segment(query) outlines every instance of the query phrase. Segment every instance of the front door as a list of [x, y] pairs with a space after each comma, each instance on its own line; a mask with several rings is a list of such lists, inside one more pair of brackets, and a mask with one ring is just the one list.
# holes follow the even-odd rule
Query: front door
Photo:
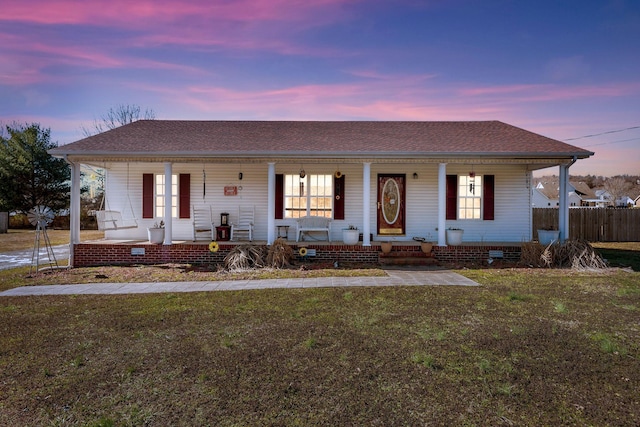
[[405, 174], [378, 174], [378, 181], [377, 218], [377, 231], [378, 235], [405, 235]]

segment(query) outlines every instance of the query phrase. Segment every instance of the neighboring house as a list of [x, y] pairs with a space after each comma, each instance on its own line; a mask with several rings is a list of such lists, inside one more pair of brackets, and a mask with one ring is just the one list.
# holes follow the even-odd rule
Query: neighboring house
[[[162, 220], [166, 225], [165, 246], [181, 240], [192, 240], [191, 206], [210, 208], [216, 219], [220, 213], [231, 213], [231, 223], [240, 206], [251, 206], [255, 208], [254, 239], [271, 243], [277, 238], [278, 225], [292, 225], [297, 217], [308, 215], [332, 218], [331, 241], [342, 241], [342, 228], [352, 225], [362, 230], [362, 246], [370, 246], [373, 240], [411, 241], [416, 236], [430, 236], [441, 246], [446, 246], [445, 233], [446, 228], [464, 228], [464, 242], [521, 242], [532, 240], [531, 191], [521, 191], [532, 184], [532, 171], [555, 166], [560, 167], [560, 185], [568, 183], [568, 169], [576, 160], [591, 157], [592, 152], [497, 121], [473, 122], [364, 122], [258, 121], [192, 121], [142, 120], [50, 150], [51, 155], [64, 158], [72, 164], [72, 174], [79, 177], [79, 164], [86, 164], [106, 169], [106, 207], [137, 219], [137, 228], [106, 231], [107, 239], [146, 240], [146, 228]], [[79, 187], [77, 183], [72, 189], [72, 244], [79, 241], [79, 222], [73, 222], [74, 215], [79, 217]]]
[[[535, 186], [532, 192], [532, 206], [536, 208], [558, 208], [560, 203], [559, 190], [559, 177], [554, 179], [546, 178], [538, 182]], [[567, 185], [568, 202], [570, 207], [586, 206], [586, 200], [595, 197], [593, 190], [589, 188], [587, 184], [581, 181], [570, 181]]]
[[635, 205], [635, 200], [628, 196], [622, 196], [616, 200], [616, 206], [619, 207], [631, 207]]
[[640, 195], [639, 195], [634, 198], [634, 202], [633, 206], [637, 208], [640, 208]]
[[593, 207], [600, 207], [602, 208], [611, 206], [611, 196], [609, 192], [603, 189], [598, 189], [594, 191], [594, 198], [585, 199], [585, 205]]
[[551, 186], [542, 182], [540, 182], [533, 188], [532, 192], [531, 203], [534, 208], [555, 208], [559, 207], [559, 192], [557, 186]]
[[625, 195], [626, 196], [619, 197], [613, 204], [611, 195], [606, 189], [599, 189], [595, 191], [595, 198], [585, 200], [587, 206], [606, 207], [610, 207], [614, 206], [619, 207], [631, 207], [636, 206], [636, 199], [630, 197]]

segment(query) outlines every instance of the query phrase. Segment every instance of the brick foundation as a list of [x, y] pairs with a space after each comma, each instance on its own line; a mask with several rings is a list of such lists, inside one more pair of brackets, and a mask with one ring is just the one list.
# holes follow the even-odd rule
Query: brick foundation
[[[215, 253], [210, 252], [207, 244], [191, 244], [157, 245], [145, 243], [135, 244], [95, 243], [83, 243], [75, 245], [74, 260], [74, 267], [83, 267], [107, 265], [159, 264], [170, 263], [207, 264], [223, 263], [224, 258], [235, 245], [219, 242], [219, 251]], [[350, 262], [377, 265], [381, 254], [380, 246], [374, 242], [372, 246], [366, 247], [359, 245], [329, 244], [291, 244], [296, 259], [300, 261], [299, 248], [316, 249], [316, 255], [307, 259], [322, 262]], [[505, 261], [516, 261], [520, 259], [521, 249], [519, 245], [475, 245], [471, 246], [433, 246], [433, 257], [440, 262], [460, 262], [479, 263], [486, 262], [489, 257], [489, 251], [502, 251]], [[419, 245], [406, 245], [394, 244], [390, 256], [405, 256], [409, 258], [423, 256]], [[139, 253], [144, 249], [144, 254]]]

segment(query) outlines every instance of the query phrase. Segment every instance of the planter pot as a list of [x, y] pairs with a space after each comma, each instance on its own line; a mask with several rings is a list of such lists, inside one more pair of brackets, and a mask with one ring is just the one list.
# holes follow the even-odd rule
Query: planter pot
[[537, 229], [538, 235], [538, 239], [539, 243], [544, 245], [548, 245], [559, 240], [559, 230], [543, 230], [539, 229], [538, 231]]
[[430, 256], [433, 248], [433, 244], [430, 242], [421, 242], [421, 248], [422, 252]]
[[448, 229], [447, 228], [446, 233], [447, 244], [453, 246], [461, 245], [463, 236], [464, 230], [458, 229]]
[[343, 232], [343, 240], [344, 244], [351, 245], [358, 243], [359, 239], [359, 230], [348, 229], [344, 229]]
[[382, 252], [385, 253], [390, 253], [392, 248], [392, 242], [381, 242], [380, 244]]
[[149, 242], [155, 244], [162, 244], [164, 241], [165, 230], [162, 228], [147, 228]]

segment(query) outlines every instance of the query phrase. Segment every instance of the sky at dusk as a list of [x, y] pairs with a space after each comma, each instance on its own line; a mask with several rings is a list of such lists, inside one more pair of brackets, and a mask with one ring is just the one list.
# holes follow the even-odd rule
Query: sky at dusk
[[536, 0], [221, 0], [199, 1], [143, 0], [0, 0], [0, 124], [36, 122], [51, 130], [52, 140], [64, 144], [83, 138], [82, 126], [89, 127], [112, 107], [131, 104], [154, 110], [157, 119], [230, 120], [498, 120], [593, 151], [595, 156], [572, 165], [570, 174], [640, 174], [640, 0]]

